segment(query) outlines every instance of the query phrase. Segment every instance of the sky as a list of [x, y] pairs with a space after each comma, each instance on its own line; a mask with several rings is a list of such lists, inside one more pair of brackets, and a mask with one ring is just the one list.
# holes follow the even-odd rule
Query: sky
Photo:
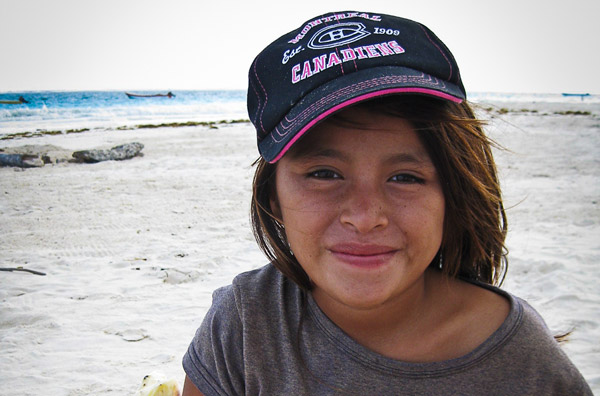
[[396, 0], [305, 0], [299, 1], [263, 0], [0, 0], [0, 92], [55, 90], [130, 90], [247, 89], [247, 70], [254, 57], [269, 43], [315, 16], [331, 11], [355, 10], [396, 15], [419, 21], [434, 31], [451, 50], [458, 62], [466, 89], [470, 92], [558, 93], [565, 92], [600, 94], [600, 45], [598, 41], [600, 34], [600, 0], [431, 0], [408, 1]]

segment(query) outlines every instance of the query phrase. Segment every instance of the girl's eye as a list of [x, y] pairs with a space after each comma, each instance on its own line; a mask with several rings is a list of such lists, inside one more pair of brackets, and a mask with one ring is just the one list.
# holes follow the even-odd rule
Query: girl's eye
[[334, 171], [326, 169], [320, 169], [322, 170], [318, 170], [308, 173], [308, 177], [320, 179], [340, 179], [341, 177], [339, 174]]
[[398, 183], [411, 184], [415, 183], [418, 184], [424, 184], [424, 179], [421, 178], [410, 174], [397, 174], [399, 175], [395, 175], [389, 179], [390, 181]]

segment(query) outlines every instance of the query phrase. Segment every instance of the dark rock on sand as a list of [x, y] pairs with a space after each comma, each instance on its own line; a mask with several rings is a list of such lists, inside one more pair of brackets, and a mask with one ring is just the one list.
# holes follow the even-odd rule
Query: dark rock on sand
[[35, 167], [39, 167], [44, 166], [44, 162], [39, 156], [24, 154], [8, 154], [0, 153], [0, 166], [8, 166], [26, 168]]
[[42, 166], [45, 164], [56, 164], [73, 160], [72, 155], [72, 151], [52, 145], [22, 145], [24, 146], [2, 148], [0, 151], [4, 154], [19, 155], [26, 161], [21, 164], [17, 162], [10, 165], [3, 163], [0, 159], [0, 166], [17, 166], [21, 167]]
[[141, 154], [141, 150], [144, 148], [143, 144], [136, 142], [116, 146], [110, 149], [100, 149], [86, 150], [73, 152], [72, 157], [81, 162], [92, 163], [111, 160], [121, 160], [130, 159]]
[[110, 160], [123, 160], [143, 155], [141, 152], [144, 146], [140, 143], [134, 142], [116, 146], [110, 149], [93, 149], [74, 152], [63, 148], [51, 145], [27, 145], [15, 147], [0, 148], [0, 166], [7, 166], [24, 168], [41, 167], [45, 164], [56, 164], [66, 162], [93, 163]]

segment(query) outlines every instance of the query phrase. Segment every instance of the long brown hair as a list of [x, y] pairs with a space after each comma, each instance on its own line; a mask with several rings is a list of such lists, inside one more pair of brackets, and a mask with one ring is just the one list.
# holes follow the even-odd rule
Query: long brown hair
[[[441, 181], [446, 204], [442, 244], [438, 254], [430, 266], [440, 267], [447, 276], [464, 278], [496, 285], [502, 283], [507, 267], [505, 241], [507, 225], [496, 168], [492, 153], [493, 142], [484, 134], [482, 121], [476, 118], [470, 105], [466, 101], [460, 104], [419, 96], [391, 96], [360, 103], [369, 110], [399, 117], [411, 122], [432, 159]], [[270, 199], [275, 192], [275, 178], [276, 164], [270, 164], [259, 157], [254, 178], [251, 214], [254, 235], [261, 249], [280, 271], [303, 288], [309, 290], [311, 286], [311, 281], [296, 259], [288, 244], [283, 224], [273, 215], [270, 206]]]

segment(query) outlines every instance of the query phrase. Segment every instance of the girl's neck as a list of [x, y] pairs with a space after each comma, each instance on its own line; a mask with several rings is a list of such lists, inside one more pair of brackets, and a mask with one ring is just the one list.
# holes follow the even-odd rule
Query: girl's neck
[[357, 309], [340, 303], [328, 298], [323, 298], [319, 290], [313, 291], [313, 297], [323, 312], [339, 327], [357, 342], [378, 352], [377, 344], [386, 348], [389, 343], [397, 341], [399, 338], [406, 339], [419, 332], [419, 329], [430, 314], [434, 305], [434, 297], [441, 275], [433, 274], [431, 270], [427, 270], [423, 275], [412, 287], [384, 304], [367, 309]]

